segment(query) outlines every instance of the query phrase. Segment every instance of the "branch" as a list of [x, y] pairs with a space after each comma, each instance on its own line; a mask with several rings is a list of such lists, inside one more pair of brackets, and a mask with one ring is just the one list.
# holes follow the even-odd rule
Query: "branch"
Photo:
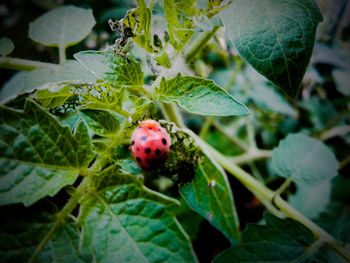
[[0, 57], [0, 67], [3, 68], [17, 70], [33, 70], [37, 68], [44, 67], [48, 67], [54, 70], [58, 69], [59, 65], [56, 64], [43, 62], [16, 58]]

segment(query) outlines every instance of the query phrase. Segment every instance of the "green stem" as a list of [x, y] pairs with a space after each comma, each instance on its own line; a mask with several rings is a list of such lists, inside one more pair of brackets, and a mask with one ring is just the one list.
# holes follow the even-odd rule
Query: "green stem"
[[215, 120], [216, 119], [212, 116], [210, 116], [206, 118], [204, 124], [201, 129], [199, 135], [201, 138], [205, 138], [205, 137], [207, 134], [211, 126]]
[[60, 64], [62, 64], [66, 62], [66, 56], [65, 47], [63, 46], [59, 46], [59, 60]]
[[225, 157], [218, 152], [213, 148], [207, 144], [199, 137], [190, 130], [189, 129], [185, 129], [195, 140], [198, 145], [207, 152], [209, 152], [213, 157], [222, 167], [233, 175], [243, 184], [254, 194], [259, 198], [269, 202], [273, 204], [277, 207], [283, 212], [291, 218], [301, 223], [313, 232], [315, 236], [320, 238], [326, 242], [328, 246], [336, 251], [348, 261], [350, 262], [350, 256], [348, 251], [340, 244], [329, 234], [317, 225], [311, 221], [291, 206], [278, 195], [253, 177], [231, 161], [231, 160]]
[[188, 63], [192, 61], [196, 55], [198, 53], [203, 49], [208, 41], [214, 36], [216, 32], [219, 28], [219, 26], [214, 26], [211, 32], [206, 32], [201, 35], [199, 40], [195, 42], [195, 44], [191, 47], [189, 52], [187, 52], [186, 58], [186, 62]]
[[289, 187], [292, 182], [292, 177], [290, 177], [286, 179], [283, 183], [275, 192], [276, 195], [280, 195]]
[[248, 151], [249, 147], [244, 143], [237, 137], [233, 134], [229, 134], [227, 130], [217, 121], [214, 121], [213, 125], [218, 131], [224, 135], [241, 149], [244, 151]]
[[33, 70], [37, 68], [44, 67], [48, 67], [53, 69], [57, 69], [59, 65], [56, 64], [43, 62], [30, 60], [24, 59], [14, 58], [4, 57], [0, 57], [0, 67], [3, 68], [15, 70]]
[[303, 215], [298, 211], [292, 207], [284, 200], [283, 200], [279, 195], [274, 198], [274, 204], [282, 211], [290, 217], [298, 221], [311, 230], [314, 234], [314, 235], [325, 241], [327, 245], [333, 249], [340, 255], [349, 262], [350, 262], [350, 253], [329, 234], [317, 225], [315, 224]]
[[56, 231], [59, 226], [64, 223], [65, 218], [69, 215], [76, 206], [81, 198], [85, 193], [88, 187], [88, 185], [89, 177], [85, 177], [76, 190], [67, 203], [60, 212], [56, 215], [56, 220], [51, 228], [44, 238], [41, 241], [32, 255], [28, 262], [29, 263], [33, 263], [36, 259], [40, 252], [43, 250], [50, 239]]
[[166, 120], [174, 122], [178, 127], [185, 127], [185, 124], [184, 124], [180, 113], [179, 110], [174, 103], [159, 103], [159, 105]]
[[239, 156], [231, 157], [227, 157], [225, 158], [229, 158], [231, 162], [238, 165], [239, 163], [240, 165], [243, 164], [248, 163], [252, 161], [258, 160], [271, 158], [272, 156], [272, 151], [268, 150], [252, 149], [250, 150], [248, 150], [248, 152], [243, 154]]

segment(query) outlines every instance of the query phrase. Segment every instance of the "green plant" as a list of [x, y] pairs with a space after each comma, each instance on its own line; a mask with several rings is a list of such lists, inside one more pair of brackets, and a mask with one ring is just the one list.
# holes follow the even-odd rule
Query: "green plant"
[[[316, 28], [322, 17], [314, 0], [296, 0], [232, 1], [185, 1], [175, 0], [151, 1], [137, 0], [137, 8], [129, 10], [122, 20], [108, 22], [119, 35], [114, 44], [99, 51], [82, 51], [74, 55], [75, 60], [66, 58], [65, 49], [84, 39], [96, 23], [91, 10], [68, 6], [50, 11], [29, 25], [29, 38], [44, 45], [59, 47], [59, 64], [8, 57], [14, 47], [8, 38], [0, 39], [0, 67], [21, 70], [1, 89], [0, 126], [1, 139], [0, 146], [0, 202], [4, 216], [1, 228], [0, 258], [2, 262], [116, 262], [193, 262], [197, 260], [191, 242], [200, 220], [193, 213], [201, 215], [230, 241], [231, 247], [216, 258], [214, 262], [243, 261], [328, 261], [342, 258], [350, 262], [350, 256], [346, 248], [348, 230], [341, 224], [341, 230], [329, 233], [309, 219], [318, 216], [323, 208], [310, 208], [312, 215], [299, 213], [281, 195], [297, 198], [289, 192], [291, 185], [308, 192], [313, 187], [331, 188], [330, 180], [337, 175], [338, 163], [333, 152], [320, 141], [302, 133], [288, 134], [289, 127], [296, 126], [297, 113], [302, 107], [296, 98], [312, 53]], [[136, 166], [128, 150], [131, 135], [138, 121], [150, 118], [165, 119], [160, 123], [171, 133], [173, 144], [164, 167], [145, 173]], [[233, 175], [263, 203], [268, 211], [264, 226], [251, 225], [242, 233], [227, 175]], [[213, 70], [211, 77], [206, 73], [216, 61], [205, 56], [209, 53], [222, 58], [217, 61], [228, 64], [224, 72]], [[188, 124], [195, 122], [193, 114], [207, 116], [198, 133], [188, 128], [182, 116], [186, 116]], [[241, 56], [231, 56], [222, 40], [223, 27]], [[241, 57], [281, 89], [284, 95], [257, 74], [245, 79], [250, 68]], [[276, 181], [278, 175], [286, 179], [273, 191], [268, 186], [269, 180]], [[274, 140], [277, 127], [287, 130], [279, 144]], [[260, 129], [260, 136], [266, 149], [260, 149], [256, 129]], [[323, 226], [335, 219], [323, 220], [321, 216], [317, 221]], [[186, 213], [192, 216], [187, 222], [183, 217]], [[221, 88], [219, 82], [224, 79], [229, 79]], [[221, 121], [214, 117], [242, 116], [226, 118]], [[344, 198], [339, 198], [338, 203], [344, 206]], [[228, 72], [228, 77], [214, 77]], [[259, 160], [263, 161], [263, 168], [258, 168]], [[339, 209], [344, 218], [349, 214]], [[221, 134], [215, 136], [212, 127]], [[64, 205], [59, 195], [65, 196]], [[289, 116], [285, 122], [282, 116]]]

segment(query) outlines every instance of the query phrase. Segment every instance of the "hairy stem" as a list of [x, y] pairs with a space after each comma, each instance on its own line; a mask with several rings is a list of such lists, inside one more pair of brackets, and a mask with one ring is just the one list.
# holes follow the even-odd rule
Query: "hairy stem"
[[185, 125], [180, 114], [179, 110], [174, 103], [159, 103], [161, 109], [164, 116], [166, 120], [174, 122], [178, 127], [185, 127]]
[[56, 64], [43, 62], [16, 58], [0, 57], [0, 67], [3, 68], [15, 70], [33, 70], [37, 68], [44, 67], [48, 67], [54, 70], [58, 68], [58, 65]]
[[60, 212], [56, 215], [56, 220], [51, 228], [44, 238], [41, 241], [32, 255], [28, 262], [29, 263], [33, 263], [36, 259], [40, 252], [43, 250], [50, 239], [56, 231], [59, 226], [64, 223], [65, 218], [69, 215], [76, 206], [81, 198], [85, 193], [88, 187], [88, 185], [89, 177], [85, 177], [76, 190], [69, 200]]
[[208, 41], [214, 36], [216, 32], [219, 28], [219, 26], [214, 26], [212, 30], [213, 31], [203, 33], [200, 37], [198, 41], [197, 40], [191, 48], [190, 49], [188, 53], [187, 51], [186, 58], [186, 62], [188, 63], [192, 61], [196, 55], [198, 53], [203, 49]]

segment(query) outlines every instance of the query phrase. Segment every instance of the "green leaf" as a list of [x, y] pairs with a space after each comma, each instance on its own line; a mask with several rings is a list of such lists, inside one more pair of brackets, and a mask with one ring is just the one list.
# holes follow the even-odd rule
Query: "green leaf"
[[81, 109], [80, 112], [82, 117], [86, 122], [90, 129], [96, 134], [100, 136], [107, 137], [115, 135], [120, 125], [119, 121], [113, 114], [106, 110], [88, 109]]
[[231, 5], [219, 13], [226, 30], [228, 36], [236, 46], [239, 52], [255, 69], [282, 89], [287, 95], [295, 97], [299, 91], [300, 85], [304, 75], [312, 53], [315, 37], [316, 28], [318, 23], [322, 21], [322, 17], [318, 8], [314, 0], [287, 0], [283, 1], [277, 0], [258, 0], [252, 1], [238, 0], [233, 1]]
[[125, 58], [123, 57], [118, 57], [114, 52], [112, 48], [110, 48], [105, 51], [84, 51], [74, 54], [74, 57], [94, 74], [98, 78], [109, 82], [117, 87], [122, 86], [143, 86], [143, 73], [141, 69], [140, 64], [130, 57]]
[[79, 220], [82, 224], [83, 230], [83, 247], [91, 248], [96, 262], [114, 262], [117, 258], [119, 262], [196, 262], [188, 236], [184, 232], [173, 214], [176, 202], [165, 196], [147, 189], [142, 185], [142, 181], [129, 174], [121, 174], [116, 166], [113, 166], [108, 168], [94, 179], [95, 185], [93, 192], [89, 193], [82, 203], [82, 209]]
[[249, 113], [248, 109], [241, 103], [236, 100], [224, 90], [215, 84], [213, 81], [196, 77], [186, 76], [182, 77], [179, 73], [175, 78], [168, 80], [162, 79], [159, 88], [156, 88], [156, 93], [160, 101], [167, 103], [176, 102], [183, 108], [191, 113], [203, 115], [221, 116], [244, 115]]
[[329, 262], [328, 258], [322, 250], [314, 251], [310, 249], [316, 240], [311, 231], [299, 223], [289, 218], [281, 219], [269, 214], [265, 214], [266, 225], [248, 225], [246, 230], [242, 234], [242, 244], [238, 247], [232, 247], [219, 255], [214, 261], [214, 263], [235, 262]]
[[[34, 90], [39, 88], [43, 89], [48, 87], [51, 88], [50, 85], [52, 83], [68, 81], [74, 81], [95, 82], [96, 78], [84, 67], [78, 62], [70, 60], [65, 63], [54, 68], [39, 68], [32, 71], [26, 72], [20, 72], [18, 73], [0, 89], [0, 101], [3, 103], [9, 99], [21, 93], [26, 92], [30, 92]], [[48, 83], [47, 87], [43, 86]]]
[[13, 43], [9, 38], [5, 37], [4, 37], [0, 39], [0, 56], [7, 56], [9, 54], [13, 51], [15, 47]]
[[149, 100], [149, 99], [144, 97], [140, 97], [135, 101], [133, 110], [132, 117], [131, 115], [133, 121], [136, 121], [140, 119], [144, 116], [155, 114], [157, 113], [156, 107], [153, 101]]
[[33, 40], [47, 46], [56, 46], [63, 48], [76, 44], [87, 36], [96, 22], [91, 9], [85, 9], [72, 6], [65, 6], [50, 11], [39, 17], [33, 22], [29, 24], [29, 37]]
[[88, 129], [84, 123], [84, 122], [80, 121], [77, 126], [74, 133], [74, 137], [77, 142], [79, 146], [78, 151], [77, 149], [77, 154], [79, 161], [80, 166], [84, 167], [88, 167], [91, 162], [95, 156], [94, 151], [93, 153], [91, 141], [88, 131]]
[[39, 90], [36, 92], [38, 101], [40, 102], [42, 106], [46, 108], [48, 107], [52, 109], [53, 109], [66, 102], [70, 97], [75, 96], [73, 95], [75, 94], [71, 93], [71, 88], [70, 86], [66, 86], [55, 92], [51, 92], [51, 91], [47, 89]]
[[[14, 207], [10, 206], [3, 208], [2, 212], [6, 217], [1, 218], [0, 235], [0, 254], [1, 262], [5, 263], [22, 262], [27, 262], [38, 247], [40, 242], [48, 233], [53, 226], [56, 219], [54, 215], [57, 211], [52, 208], [43, 210], [43, 207], [48, 205], [40, 201], [41, 208], [37, 205], [34, 207], [27, 208], [16, 206]], [[59, 225], [49, 238], [48, 242], [44, 248], [38, 254], [35, 262], [73, 262], [77, 263], [92, 262], [92, 257], [81, 250], [79, 246], [79, 239], [80, 235], [78, 225], [71, 219], [67, 218], [64, 223]]]
[[333, 71], [333, 77], [334, 77], [337, 89], [339, 92], [346, 96], [350, 96], [350, 84], [349, 86], [350, 76], [349, 78], [350, 71], [346, 71], [338, 70], [337, 69]]
[[202, 152], [201, 152], [200, 157], [193, 181], [190, 183], [181, 187], [180, 192], [181, 196], [185, 199], [191, 208], [209, 221], [212, 225], [218, 229], [234, 244], [238, 244], [240, 238], [239, 229], [239, 223], [233, 199], [233, 197], [229, 183], [225, 173], [220, 166], [219, 166], [209, 157]]
[[196, 15], [198, 13], [197, 6], [197, 1], [193, 0], [164, 0], [164, 8], [165, 16], [167, 21], [170, 38], [170, 42], [177, 51], [180, 51], [186, 43], [191, 37], [194, 33], [195, 25], [192, 20], [192, 16]]
[[[82, 147], [88, 147], [90, 140], [86, 138], [83, 140], [73, 137], [68, 127], [63, 127], [50, 115], [35, 103], [31, 101], [27, 101], [23, 112], [0, 106], [0, 205], [23, 202], [27, 206], [48, 195], [53, 196], [64, 186], [74, 183], [79, 173], [79, 169], [87, 167], [88, 160], [91, 161], [91, 155], [85, 156], [86, 160], [82, 161], [78, 154], [81, 152]], [[78, 145], [84, 141], [86, 145]]]
[[289, 197], [289, 203], [300, 212], [305, 216], [311, 219], [313, 219], [319, 215], [323, 211], [324, 211], [330, 201], [331, 195], [331, 184], [329, 179], [317, 185], [309, 185], [302, 183], [296, 183], [297, 188], [297, 192]]
[[276, 173], [283, 177], [292, 178], [295, 182], [316, 185], [337, 175], [338, 163], [335, 157], [334, 153], [330, 150], [321, 142], [308, 136], [301, 134], [290, 134], [279, 143], [278, 147], [273, 150], [272, 161], [272, 167]]

